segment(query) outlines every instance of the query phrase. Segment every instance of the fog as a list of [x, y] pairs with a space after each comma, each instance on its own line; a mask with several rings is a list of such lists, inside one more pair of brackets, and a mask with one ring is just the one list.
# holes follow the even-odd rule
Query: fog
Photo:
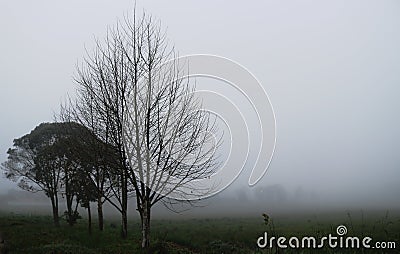
[[[174, 1], [136, 1], [139, 12], [144, 9], [160, 20], [170, 41], [179, 51], [180, 55], [197, 54], [210, 54], [223, 56], [243, 65], [257, 77], [270, 98], [276, 117], [276, 146], [273, 158], [267, 172], [254, 187], [247, 186], [250, 171], [248, 166], [233, 184], [215, 197], [206, 200], [189, 213], [200, 215], [220, 210], [220, 214], [256, 212], [267, 210], [279, 212], [297, 209], [398, 209], [400, 192], [400, 121], [399, 117], [400, 105], [400, 32], [400, 5], [398, 1], [261, 1], [250, 3], [242, 1]], [[6, 161], [6, 150], [12, 146], [12, 140], [30, 132], [39, 123], [52, 121], [59, 104], [69, 92], [73, 96], [75, 85], [72, 78], [77, 64], [85, 53], [85, 47], [90, 49], [94, 44], [94, 38], [104, 36], [107, 28], [132, 10], [134, 1], [56, 1], [45, 0], [41, 1], [4, 1], [0, 3], [1, 50], [0, 65], [0, 105], [1, 119], [0, 142], [0, 162]], [[0, 177], [1, 210], [17, 210], [25, 203], [24, 210], [37, 211], [34, 205], [27, 207], [23, 194], [14, 195], [17, 188], [14, 183]], [[46, 200], [36, 195], [38, 202], [45, 204]], [[249, 160], [255, 160], [253, 153]], [[166, 211], [160, 207], [159, 213]]]

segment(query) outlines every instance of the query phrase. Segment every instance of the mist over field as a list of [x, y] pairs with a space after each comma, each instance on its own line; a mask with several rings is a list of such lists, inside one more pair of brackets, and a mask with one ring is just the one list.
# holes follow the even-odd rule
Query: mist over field
[[[379, 195], [372, 195], [368, 198], [364, 198], [360, 195], [357, 200], [355, 194], [350, 197], [338, 197], [334, 195], [321, 197], [317, 192], [304, 190], [300, 187], [292, 191], [286, 189], [280, 184], [261, 187], [257, 187], [250, 189], [246, 187], [234, 189], [229, 189], [224, 192], [196, 203], [194, 207], [187, 205], [175, 205], [175, 212], [173, 212], [162, 205], [157, 205], [154, 210], [153, 215], [155, 219], [176, 219], [207, 218], [214, 217], [219, 218], [234, 217], [260, 217], [262, 213], [266, 213], [274, 217], [279, 217], [283, 215], [294, 216], [304, 214], [311, 214], [323, 216], [333, 213], [344, 215], [347, 212], [352, 212], [359, 216], [360, 212], [376, 214], [375, 213], [383, 214], [388, 211], [395, 216], [400, 213], [400, 207], [398, 202], [396, 202], [398, 197], [387, 191], [385, 200], [379, 199]], [[20, 190], [11, 189], [6, 193], [0, 195], [0, 203], [2, 204], [0, 212], [11, 212], [19, 214], [42, 215], [51, 215], [50, 203], [48, 199], [45, 195], [38, 193], [33, 194]], [[111, 206], [106, 203], [104, 209], [104, 213], [107, 218], [119, 219], [119, 213]], [[133, 200], [129, 204], [129, 218], [135, 220], [139, 219]], [[60, 207], [61, 212], [65, 210], [65, 204], [61, 203]], [[85, 211], [80, 207], [79, 212], [85, 217]], [[91, 208], [95, 209], [94, 203]]]
[[[249, 4], [234, 2], [154, 1], [149, 2], [137, 1], [137, 10], [145, 9], [161, 20], [162, 25], [168, 28], [168, 36], [182, 55], [199, 53], [220, 55], [232, 59], [244, 66], [256, 76], [268, 94], [276, 116], [277, 139], [275, 153], [267, 172], [254, 188], [246, 185], [251, 172], [248, 165], [234, 184], [215, 197], [202, 201], [199, 206], [185, 213], [191, 215], [215, 215], [258, 214], [263, 211], [327, 210], [332, 209], [365, 209], [398, 210], [400, 191], [400, 138], [399, 101], [400, 64], [399, 3], [395, 1], [335, 1], [329, 2], [303, 1], [293, 3], [270, 1]], [[0, 44], [2, 48], [0, 86], [1, 129], [0, 134], [0, 162], [6, 161], [6, 150], [12, 146], [12, 140], [28, 133], [40, 122], [51, 122], [61, 100], [74, 91], [72, 76], [77, 62], [85, 52], [85, 47], [91, 48], [94, 36], [103, 37], [106, 28], [132, 9], [134, 2], [84, 1], [53, 2], [55, 1], [0, 2], [0, 24], [3, 34]], [[38, 195], [18, 192], [15, 184], [0, 177], [0, 210], [33, 212], [50, 210], [48, 200]], [[167, 215], [168, 211], [160, 207], [154, 214]], [[133, 200], [129, 205], [133, 215], [135, 209]], [[249, 164], [255, 160], [253, 152]], [[111, 207], [107, 212], [113, 213]]]

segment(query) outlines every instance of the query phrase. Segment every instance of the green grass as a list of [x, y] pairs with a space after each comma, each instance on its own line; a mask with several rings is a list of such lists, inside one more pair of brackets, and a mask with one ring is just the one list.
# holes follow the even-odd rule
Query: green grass
[[[150, 253], [283, 253], [273, 249], [260, 250], [256, 245], [256, 239], [265, 232], [279, 236], [313, 236], [317, 237], [329, 234], [336, 234], [336, 226], [343, 224], [348, 227], [348, 235], [361, 237], [366, 236], [372, 237], [374, 241], [393, 241], [400, 245], [400, 217], [387, 214], [383, 212], [365, 215], [340, 213], [335, 214], [278, 216], [266, 227], [261, 216], [250, 218], [219, 218], [209, 219], [163, 220], [157, 219], [152, 221], [151, 246]], [[125, 240], [120, 238], [119, 221], [106, 221], [104, 232], [98, 231], [94, 223], [92, 235], [88, 234], [86, 221], [82, 220], [72, 228], [63, 222], [60, 228], [55, 228], [52, 224], [52, 218], [47, 216], [32, 216], [9, 214], [2, 214], [0, 218], [0, 230], [5, 236], [10, 253], [52, 253], [56, 254], [77, 253], [141, 253], [140, 247], [140, 224], [136, 219], [129, 222], [129, 237]], [[293, 250], [285, 250], [286, 253], [399, 253], [398, 249], [378, 252], [351, 249], [347, 250], [335, 249], [311, 250], [307, 249]]]

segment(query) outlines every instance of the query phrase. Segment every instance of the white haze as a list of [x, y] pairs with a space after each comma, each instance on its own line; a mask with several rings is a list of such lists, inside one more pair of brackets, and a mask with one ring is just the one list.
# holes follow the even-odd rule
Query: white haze
[[[142, 9], [160, 19], [170, 41], [174, 43], [180, 54], [213, 54], [230, 58], [246, 67], [258, 78], [268, 93], [275, 110], [277, 126], [277, 142], [274, 157], [266, 175], [254, 188], [278, 187], [288, 194], [285, 203], [295, 205], [304, 199], [317, 206], [321, 203], [325, 205], [392, 208], [398, 206], [400, 193], [400, 117], [400, 32], [400, 3], [396, 1], [253, 1], [137, 1], [137, 10]], [[6, 160], [6, 151], [12, 144], [12, 140], [30, 132], [38, 123], [51, 121], [60, 102], [68, 93], [73, 94], [75, 86], [72, 79], [76, 64], [84, 54], [84, 47], [91, 48], [95, 38], [104, 36], [106, 29], [133, 9], [134, 1], [76, 1], [0, 1], [0, 26], [2, 33], [0, 43], [0, 106], [1, 110], [0, 161]], [[231, 201], [232, 207], [241, 207], [239, 192], [252, 197], [256, 191], [247, 186], [249, 172], [244, 172], [235, 184], [220, 195]], [[0, 193], [5, 194], [16, 185], [0, 178]], [[296, 197], [299, 190], [309, 194]]]

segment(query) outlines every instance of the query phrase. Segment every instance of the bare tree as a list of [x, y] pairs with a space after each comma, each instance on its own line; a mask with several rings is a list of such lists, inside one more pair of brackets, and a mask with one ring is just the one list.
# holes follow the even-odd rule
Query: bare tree
[[208, 112], [201, 110], [201, 101], [195, 96], [194, 87], [185, 75], [186, 66], [178, 61], [173, 47], [169, 46], [158, 22], [145, 15], [137, 19], [135, 13], [132, 20], [127, 18], [109, 31], [103, 43], [97, 41], [95, 50], [86, 57], [84, 63], [78, 70], [77, 81], [79, 85], [77, 107], [83, 119], [96, 119], [99, 131], [97, 135], [101, 136], [104, 141], [112, 144], [118, 151], [120, 166], [117, 176], [121, 185], [117, 185], [122, 192], [121, 207], [125, 210], [130, 183], [136, 195], [136, 204], [142, 223], [142, 248], [149, 247], [151, 209], [159, 200], [168, 205], [172, 203], [172, 197], [181, 201], [189, 201], [205, 193], [208, 189], [201, 190], [194, 184], [196, 180], [209, 177], [217, 165], [214, 151], [220, 143], [215, 138], [215, 120]]
[[[131, 91], [132, 86], [126, 62], [125, 55], [120, 51], [121, 46], [117, 38], [114, 30], [110, 30], [105, 40], [104, 47], [100, 41], [96, 41], [96, 47], [92, 54], [88, 53], [81, 67], [78, 67], [77, 75], [75, 79], [79, 86], [77, 91], [78, 95], [76, 102], [72, 103], [73, 107], [73, 114], [76, 120], [92, 131], [106, 146], [113, 148], [111, 152], [106, 154], [102, 147], [94, 152], [100, 155], [103, 160], [96, 167], [96, 174], [93, 176], [99, 191], [103, 196], [109, 202], [121, 213], [122, 221], [122, 235], [125, 239], [127, 235], [127, 216], [129, 188], [129, 167], [123, 142], [123, 125], [125, 114], [125, 101]], [[106, 188], [103, 176], [106, 177], [108, 185]], [[109, 197], [106, 193], [113, 197]]]
[[[171, 204], [172, 199], [168, 197], [182, 201], [190, 201], [206, 193], [209, 189], [201, 189], [193, 183], [197, 180], [208, 177], [213, 173], [216, 166], [215, 150], [219, 144], [219, 140], [215, 140], [215, 120], [208, 112], [201, 110], [201, 101], [194, 95], [195, 87], [190, 84], [185, 72], [185, 63], [180, 63], [177, 59], [174, 49], [167, 44], [165, 36], [161, 31], [160, 26], [154, 22], [151, 17], [145, 18], [132, 24], [127, 21], [124, 33], [126, 40], [134, 43], [130, 45], [133, 49], [125, 51], [128, 57], [130, 52], [138, 52], [132, 56], [138, 58], [130, 64], [130, 72], [137, 81], [127, 99], [124, 127], [125, 144], [130, 164], [130, 179], [136, 188], [137, 207], [142, 221], [142, 248], [149, 247], [151, 209], [153, 205], [160, 201], [167, 205]], [[137, 69], [141, 71], [139, 78], [136, 77]]]

